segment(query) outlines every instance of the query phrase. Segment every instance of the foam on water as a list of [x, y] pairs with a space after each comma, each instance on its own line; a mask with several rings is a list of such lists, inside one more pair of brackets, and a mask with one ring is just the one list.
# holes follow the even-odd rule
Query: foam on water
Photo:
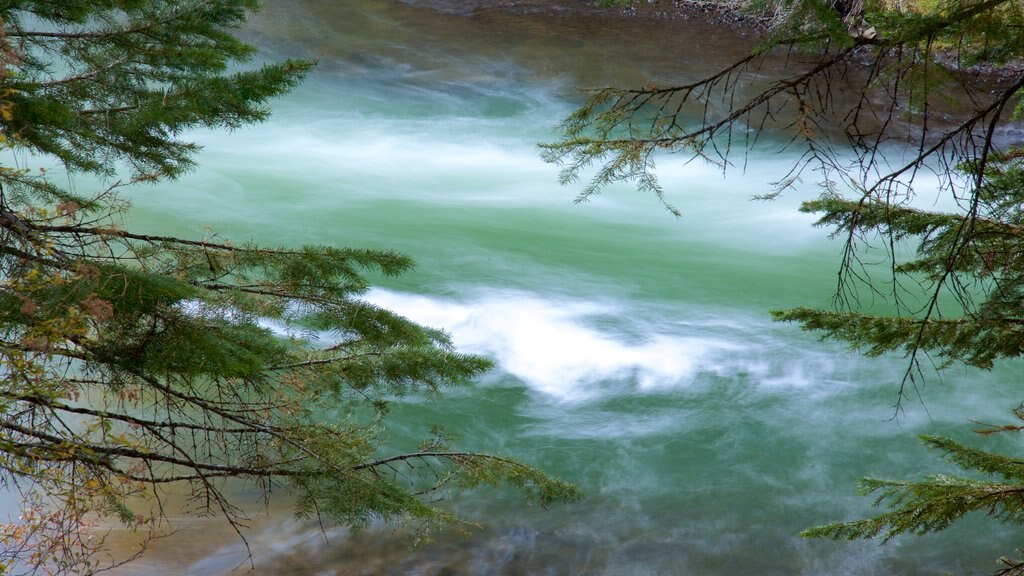
[[[661, 311], [637, 308], [643, 304], [579, 299], [507, 290], [477, 290], [473, 296], [458, 300], [378, 289], [369, 292], [367, 301], [397, 312], [421, 324], [443, 328], [450, 333], [459, 351], [494, 357], [500, 370], [517, 378], [534, 391], [563, 402], [584, 402], [635, 392], [658, 393], [702, 385], [697, 382], [699, 376], [715, 375], [725, 377], [745, 374], [760, 389], [805, 388], [834, 379], [835, 359], [821, 351], [798, 352], [796, 344], [768, 330], [765, 322], [725, 315], [711, 315], [698, 311], [674, 311], [676, 318], [649, 318]], [[830, 391], [843, 388], [839, 382]]]
[[611, 304], [560, 299], [544, 299], [531, 295], [512, 292], [487, 293], [465, 303], [376, 289], [368, 297], [371, 302], [399, 312], [420, 323], [442, 327], [451, 333], [458, 348], [463, 351], [491, 356], [497, 360], [501, 369], [517, 377], [533, 389], [562, 401], [580, 401], [593, 398], [601, 387], [597, 384], [635, 376], [641, 389], [675, 384], [692, 378], [706, 358], [716, 352], [730, 348], [729, 342], [657, 333], [642, 342], [623, 342], [614, 334], [593, 325], [595, 318], [621, 317], [625, 312]]

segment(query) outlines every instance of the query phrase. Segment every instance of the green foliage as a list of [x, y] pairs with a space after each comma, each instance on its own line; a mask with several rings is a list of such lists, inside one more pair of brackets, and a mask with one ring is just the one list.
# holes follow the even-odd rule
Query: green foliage
[[[852, 145], [863, 157], [863, 174], [885, 174], [880, 155], [872, 153], [895, 132], [902, 138], [904, 120], [944, 114], [958, 102], [978, 102], [981, 112], [955, 127], [936, 122], [920, 125], [921, 160], [954, 148], [965, 151], [973, 131], [1015, 99], [1021, 84], [1013, 81], [996, 90], [967, 81], [956, 69], [976, 64], [1000, 64], [1024, 57], [1024, 14], [1019, 4], [1006, 0], [949, 0], [922, 12], [915, 3], [890, 4], [840, 0], [779, 0], [751, 8], [772, 14], [770, 32], [753, 54], [707, 77], [675, 85], [632, 88], [611, 87], [592, 90], [586, 102], [559, 125], [560, 139], [542, 145], [544, 160], [562, 166], [560, 181], [569, 184], [585, 176], [590, 181], [577, 198], [582, 201], [615, 182], [628, 182], [655, 196], [676, 213], [654, 173], [657, 157], [670, 153], [711, 162], [725, 169], [733, 164], [737, 149], [752, 145], [764, 130], [807, 146], [808, 153], [794, 171], [779, 181], [779, 192], [798, 180], [804, 169], [823, 166], [829, 171], [846, 172], [834, 150]], [[777, 68], [795, 51], [808, 54], [810, 63]], [[837, 95], [837, 88], [863, 97], [848, 101]], [[912, 161], [896, 175], [911, 171], [919, 162]], [[854, 21], [861, 13], [867, 21]]]
[[[311, 63], [292, 60], [247, 71], [227, 73], [228, 65], [247, 62], [255, 50], [230, 34], [256, 7], [258, 2], [237, 0], [189, 1], [152, 0], [143, 2], [7, 2], [0, 10], [7, 40], [17, 55], [16, 72], [6, 79], [5, 86], [17, 113], [2, 126], [5, 134], [14, 134], [37, 150], [56, 156], [71, 169], [113, 175], [120, 160], [129, 163], [137, 176], [175, 176], [192, 167], [190, 157], [196, 146], [176, 136], [193, 127], [234, 128], [264, 119], [269, 112], [263, 103], [295, 86]], [[59, 29], [32, 28], [46, 20]]]
[[[914, 257], [892, 263], [893, 283], [926, 286], [924, 305], [915, 309], [908, 302], [899, 306], [900, 317], [869, 315], [852, 310], [840, 311], [814, 310], [805, 308], [773, 313], [776, 320], [800, 322], [805, 329], [822, 332], [825, 336], [844, 341], [872, 356], [899, 350], [912, 357], [924, 350], [942, 357], [946, 365], [954, 361], [989, 370], [997, 359], [1019, 357], [1024, 349], [1024, 332], [1018, 319], [1024, 307], [1024, 262], [1021, 258], [1024, 181], [1024, 168], [1018, 153], [990, 157], [970, 210], [960, 214], [920, 210], [869, 197], [854, 201], [831, 195], [803, 204], [801, 211], [821, 214], [817, 225], [832, 229], [836, 237], [846, 239], [848, 252], [854, 239], [880, 237], [889, 245], [917, 243]], [[855, 274], [849, 267], [843, 272]]]
[[[848, 540], [880, 537], [884, 543], [902, 534], [920, 535], [945, 530], [962, 517], [975, 512], [982, 512], [994, 520], [1016, 524], [1024, 523], [1024, 460], [1013, 458], [966, 446], [951, 439], [933, 436], [920, 436], [921, 441], [928, 447], [942, 452], [948, 460], [967, 472], [974, 472], [993, 479], [979, 479], [945, 475], [935, 475], [916, 481], [896, 481], [867, 478], [861, 480], [860, 489], [863, 494], [876, 496], [875, 504], [888, 510], [875, 517], [847, 522], [838, 522], [808, 529], [801, 533], [803, 537]], [[999, 560], [1005, 567], [999, 574], [1024, 574], [1024, 559], [1003, 557]], [[1018, 424], [981, 432], [1021, 430]], [[1018, 409], [1014, 414], [1024, 420], [1024, 412]]]
[[[853, 253], [854, 239], [881, 238], [887, 243], [917, 246], [912, 258], [892, 263], [893, 284], [924, 285], [925, 303], [916, 309], [902, 302], [897, 306], [900, 317], [868, 315], [854, 309], [835, 311], [803, 308], [772, 313], [776, 320], [799, 322], [805, 328], [849, 344], [870, 356], [901, 350], [915, 366], [921, 353], [941, 358], [943, 367], [955, 362], [990, 370], [998, 360], [1024, 356], [1024, 330], [1020, 319], [1024, 306], [1024, 229], [1021, 225], [1024, 188], [1024, 168], [1019, 151], [987, 156], [983, 162], [964, 162], [961, 168], [976, 177], [967, 210], [959, 213], [946, 213], [910, 208], [868, 196], [855, 201], [829, 195], [803, 205], [802, 210], [820, 214], [818, 225], [833, 229], [837, 237], [846, 238], [847, 254]], [[803, 536], [837, 539], [882, 538], [883, 543], [901, 534], [921, 534], [940, 531], [970, 512], [984, 511], [993, 519], [1018, 524], [1024, 523], [1024, 461], [969, 447], [944, 438], [922, 437], [927, 446], [943, 451], [948, 459], [962, 468], [1004, 478], [1002, 482], [935, 475], [923, 481], [862, 480], [862, 492], [877, 495], [876, 505], [884, 504], [889, 511], [869, 519], [829, 524], [804, 531]], [[1003, 574], [1024, 574], [1024, 558], [1002, 558]], [[1021, 427], [1007, 426], [996, 431], [1019, 431]], [[916, 373], [909, 370], [905, 382], [914, 380]]]
[[[375, 519], [410, 522], [425, 529], [461, 521], [438, 504], [437, 493], [446, 488], [509, 484], [540, 505], [579, 499], [579, 491], [526, 465], [493, 455], [455, 450], [446, 439], [431, 434], [425, 448], [396, 453], [385, 449], [388, 402], [405, 394], [436, 394], [445, 386], [465, 384], [492, 367], [488, 359], [456, 353], [447, 335], [360, 300], [369, 275], [402, 274], [413, 262], [394, 252], [320, 246], [270, 248], [257, 245], [148, 235], [123, 228], [120, 186], [176, 177], [192, 166], [196, 146], [182, 136], [190, 128], [235, 128], [265, 119], [268, 100], [295, 87], [312, 65], [308, 60], [250, 66], [254, 50], [232, 34], [257, 5], [256, 0], [14, 0], [0, 3], [0, 133], [7, 148], [52, 156], [71, 171], [119, 181], [92, 194], [68, 190], [45, 175], [0, 167], [0, 481], [24, 495], [24, 523], [1, 526], [0, 573], [13, 568], [64, 573], [98, 571], [103, 539], [88, 523], [97, 513], [157, 535], [167, 485], [182, 485], [202, 512], [221, 514], [240, 530], [246, 517], [230, 500], [229, 481], [251, 483], [265, 494], [284, 485], [295, 498], [298, 514], [360, 527]], [[335, 334], [337, 340], [323, 343], [311, 331]]]

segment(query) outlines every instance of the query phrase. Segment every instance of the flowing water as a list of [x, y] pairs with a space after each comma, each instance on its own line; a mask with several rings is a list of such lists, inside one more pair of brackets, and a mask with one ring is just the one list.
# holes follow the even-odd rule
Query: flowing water
[[[311, 55], [321, 62], [308, 82], [279, 102], [269, 123], [230, 134], [196, 134], [205, 148], [198, 171], [175, 183], [134, 192], [133, 228], [200, 237], [212, 229], [224, 237], [273, 245], [312, 243], [398, 249], [417, 259], [415, 272], [380, 282], [367, 298], [451, 333], [459, 349], [494, 357], [498, 368], [471, 387], [450, 390], [438, 401], [410, 399], [395, 406], [390, 433], [410, 447], [438, 421], [462, 438], [460, 446], [515, 456], [579, 485], [588, 495], [582, 503], [545, 510], [523, 505], [515, 494], [486, 490], [462, 496], [451, 506], [484, 525], [465, 534], [443, 533], [417, 549], [387, 526], [355, 534], [298, 523], [283, 508], [255, 517], [249, 537], [257, 574], [770, 574], [936, 574], [992, 570], [992, 560], [1017, 543], [980, 519], [923, 539], [901, 538], [889, 544], [804, 541], [796, 533], [807, 526], [864, 514], [871, 502], [855, 493], [861, 476], [907, 477], [949, 469], [914, 439], [920, 432], [970, 437], [970, 419], [1002, 422], [1021, 398], [1013, 392], [1014, 369], [985, 373], [956, 369], [930, 380], [897, 421], [891, 418], [903, 364], [900, 358], [865, 359], [790, 326], [770, 323], [767, 311], [799, 305], [829, 306], [839, 247], [795, 208], [817, 192], [812, 181], [772, 203], [751, 202], [797, 158], [769, 141], [751, 154], [745, 173], [664, 157], [659, 174], [683, 216], [675, 219], [652, 198], [618, 185], [586, 205], [572, 204], [578, 188], [557, 185], [557, 169], [540, 161], [536, 142], [553, 140], [552, 127], [582, 99], [575, 87], [693, 80], [742, 55], [755, 39], [697, 22], [632, 20], [577, 12], [478, 9], [492, 2], [296, 1], [270, 3], [247, 33], [269, 59]], [[160, 575], [225, 573], [245, 559], [244, 547], [226, 525], [215, 520], [192, 520], [123, 572]]]

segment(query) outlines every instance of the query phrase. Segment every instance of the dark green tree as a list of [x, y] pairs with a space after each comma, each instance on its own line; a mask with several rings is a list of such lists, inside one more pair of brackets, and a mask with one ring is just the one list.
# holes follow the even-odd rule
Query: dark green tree
[[[446, 492], [486, 484], [510, 484], [540, 504], [578, 499], [577, 489], [505, 457], [455, 450], [442, 430], [425, 431], [423, 444], [400, 451], [385, 450], [388, 401], [406, 394], [434, 393], [446, 385], [465, 383], [489, 368], [489, 360], [456, 353], [446, 335], [359, 300], [367, 286], [366, 273], [396, 275], [411, 266], [409, 258], [391, 252], [316, 246], [273, 248], [209, 238], [196, 240], [152, 235], [123, 228], [121, 187], [174, 178], [193, 167], [196, 147], [185, 135], [196, 127], [235, 129], [268, 117], [267, 101], [293, 88], [313, 65], [306, 60], [251, 66], [255, 50], [232, 35], [257, 6], [256, 0], [11, 0], [0, 2], [0, 131], [8, 159], [0, 169], [0, 483], [24, 496], [24, 517], [0, 530], [0, 571], [93, 572], [109, 560], [102, 554], [102, 535], [89, 526], [98, 513], [144, 530], [155, 530], [164, 506], [165, 485], [182, 485], [195, 512], [222, 514], [243, 537], [244, 513], [230, 497], [232, 481], [289, 491], [300, 515], [359, 527], [379, 518], [426, 528], [460, 521], [437, 502]], [[55, 159], [78, 177], [75, 190], [26, 166], [38, 155]], [[279, 336], [266, 327], [268, 320], [294, 328], [292, 337]], [[91, 174], [108, 182], [89, 193], [83, 178]], [[339, 335], [336, 341], [322, 342], [307, 334], [319, 330]]]
[[[747, 5], [768, 28], [765, 43], [750, 56], [711, 76], [673, 86], [598, 89], [560, 126], [561, 140], [543, 146], [546, 160], [563, 165], [563, 183], [589, 178], [578, 199], [584, 200], [614, 182], [634, 182], [676, 212], [654, 172], [654, 163], [672, 154], [706, 160], [727, 169], [765, 133], [803, 151], [802, 159], [763, 196], [770, 198], [786, 190], [808, 171], [816, 171], [824, 193], [802, 206], [844, 242], [833, 309], [803, 308], [773, 313], [777, 320], [794, 322], [869, 354], [904, 353], [908, 366], [898, 386], [897, 416], [907, 395], [915, 393], [929, 367], [961, 363], [988, 370], [995, 362], [1024, 356], [1024, 157], [1010, 129], [1024, 114], [1021, 97], [1024, 86], [1024, 15], [1020, 3], [1007, 0], [940, 0], [936, 2], [865, 1], [859, 6], [827, 0], [781, 0]], [[923, 438], [965, 470], [997, 477], [994, 481], [942, 476], [907, 482], [866, 480], [862, 486], [890, 510], [874, 518], [810, 529], [806, 536], [835, 538], [890, 537], [941, 530], [971, 511], [982, 510], [1001, 520], [1024, 524], [1024, 458], [1000, 456], [942, 438]], [[939, 180], [954, 208], [947, 211], [921, 210], [912, 205], [921, 177]], [[1024, 574], [1023, 560], [1005, 558], [1003, 574]], [[1014, 424], [983, 432], [1022, 430]]]

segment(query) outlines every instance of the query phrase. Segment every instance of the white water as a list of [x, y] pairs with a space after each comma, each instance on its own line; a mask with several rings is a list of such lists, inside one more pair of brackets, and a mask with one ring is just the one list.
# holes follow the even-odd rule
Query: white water
[[[1014, 543], [974, 524], [927, 540], [901, 539], [892, 544], [807, 542], [795, 535], [806, 526], [866, 514], [870, 501], [856, 496], [855, 481], [863, 475], [909, 477], [950, 468], [918, 446], [914, 433], [970, 434], [969, 418], [1002, 422], [1016, 403], [1013, 365], [991, 374], [956, 369], [907, 398], [901, 418], [893, 419], [902, 358], [867, 359], [768, 319], [768, 309], [830, 304], [838, 248], [795, 207], [818, 192], [811, 179], [773, 204], [749, 201], [783, 175], [797, 155], [769, 145], [752, 153], [746, 174], [665, 157], [658, 173], [684, 218], [675, 219], [654, 200], [621, 185], [583, 206], [571, 203], [578, 189], [557, 186], [557, 169], [541, 162], [535, 143], [553, 138], [550, 128], [575, 105], [573, 85], [642, 82], [642, 74], [682, 79], [744, 50], [735, 38], [710, 32], [690, 43], [708, 47], [705, 54], [685, 50], [685, 30], [609, 20], [491, 15], [473, 18], [384, 1], [337, 5], [307, 1], [271, 6], [252, 33], [270, 56], [313, 54], [322, 62], [313, 78], [284, 101], [268, 124], [230, 134], [199, 134], [201, 169], [180, 182], [135, 192], [131, 226], [152, 232], [202, 236], [214, 231], [235, 241], [254, 239], [270, 245], [314, 243], [400, 249], [417, 259], [417, 270], [399, 279], [381, 279], [366, 299], [450, 332], [458, 349], [494, 358], [498, 368], [469, 388], [450, 390], [436, 403], [413, 397], [397, 404], [389, 430], [397, 443], [415, 444], [434, 423], [443, 423], [470, 448], [513, 455], [579, 484], [589, 496], [582, 504], [544, 511], [524, 507], [512, 493], [467, 494], [451, 505], [487, 527], [468, 536], [442, 533], [434, 544], [412, 551], [386, 527], [359, 535], [295, 523], [284, 509], [257, 519], [250, 536], [258, 574], [928, 574], [970, 567], [985, 570]], [[155, 548], [126, 574], [220, 574], [246, 557], [238, 539], [219, 522], [197, 522]]]

